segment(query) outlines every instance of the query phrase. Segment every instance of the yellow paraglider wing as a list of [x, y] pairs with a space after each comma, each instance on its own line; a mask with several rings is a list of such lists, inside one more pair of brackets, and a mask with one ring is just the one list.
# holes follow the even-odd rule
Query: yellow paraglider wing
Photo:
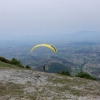
[[49, 48], [55, 52], [56, 54], [57, 50], [57, 49], [53, 46], [50, 44], [41, 44], [34, 46], [31, 50], [31, 52], [35, 50], [33, 49], [39, 48], [37, 47], [43, 46]]

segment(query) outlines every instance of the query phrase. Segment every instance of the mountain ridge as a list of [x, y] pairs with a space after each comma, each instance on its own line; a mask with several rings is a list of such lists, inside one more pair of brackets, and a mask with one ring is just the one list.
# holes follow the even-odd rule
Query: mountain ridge
[[84, 31], [79, 31], [71, 33], [66, 33], [68, 32], [64, 33], [55, 33], [47, 34], [49, 33], [45, 34], [37, 34], [29, 35], [22, 37], [24, 39], [21, 39], [21, 36], [20, 39], [18, 37], [14, 38], [15, 37], [11, 38], [9, 36], [9, 40], [1, 39], [2, 40], [0, 41], [5, 43], [5, 41], [8, 45], [8, 40], [10, 45], [12, 41], [13, 44], [20, 43], [18, 44], [23, 43], [27, 43], [25, 44], [30, 43], [31, 45], [32, 42], [36, 42], [37, 44], [40, 43], [45, 43], [49, 42], [47, 43], [58, 42], [56, 41], [60, 42], [58, 41], [74, 42], [85, 42], [83, 41], [92, 42], [100, 42], [99, 36], [100, 38], [100, 32], [98, 31], [94, 31], [82, 30]]

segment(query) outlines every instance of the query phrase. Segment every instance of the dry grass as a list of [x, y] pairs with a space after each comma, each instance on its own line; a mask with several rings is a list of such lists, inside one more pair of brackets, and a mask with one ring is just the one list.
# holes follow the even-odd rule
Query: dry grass
[[10, 68], [6, 69], [6, 66], [2, 71], [2, 67], [0, 70], [0, 100], [100, 100], [100, 99], [97, 98], [100, 98], [100, 82], [99, 82], [92, 80], [84, 79], [73, 77], [66, 76], [62, 75], [46, 73], [36, 71], [28, 70], [21, 69], [21, 70], [17, 68], [12, 69]]

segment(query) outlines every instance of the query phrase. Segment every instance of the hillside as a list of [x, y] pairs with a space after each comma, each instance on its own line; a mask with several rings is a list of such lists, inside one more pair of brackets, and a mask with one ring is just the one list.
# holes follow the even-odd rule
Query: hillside
[[51, 63], [45, 65], [45, 69], [44, 71], [43, 67], [37, 67], [36, 70], [47, 72], [52, 73], [56, 73], [60, 71], [66, 70], [70, 72], [71, 72], [71, 67], [67, 66], [65, 66], [65, 65], [61, 63], [60, 63], [55, 62]]
[[[5, 57], [10, 60], [15, 57], [17, 59], [19, 59], [24, 66], [28, 65], [33, 69], [40, 68], [38, 69], [43, 71], [43, 69], [41, 69], [43, 66], [48, 65], [50, 64], [48, 72], [55, 72], [60, 71], [69, 68], [71, 69], [71, 74], [74, 75], [81, 71], [82, 69], [85, 73], [86, 72], [97, 78], [100, 80], [100, 47], [100, 43], [92, 42], [77, 42], [69, 43], [59, 42], [58, 44], [56, 41], [54, 46], [58, 49], [58, 53], [54, 54], [52, 51], [47, 48], [40, 48], [36, 49], [33, 53], [30, 53], [30, 49], [36, 44], [34, 43], [27, 45], [24, 42], [23, 46], [22, 44], [18, 45], [10, 45], [10, 46], [6, 44], [7, 45], [1, 45], [1, 47], [0, 52], [1, 56]], [[55, 65], [51, 69], [52, 63], [54, 63], [54, 62], [58, 63], [57, 66], [57, 70], [53, 71], [56, 67]], [[59, 63], [62, 64], [61, 67], [62, 69], [59, 68], [59, 70], [58, 69], [58, 65]], [[66, 67], [62, 67], [64, 65]]]
[[0, 62], [0, 100], [100, 100], [100, 82], [91, 80], [84, 79], [73, 77], [72, 77], [61, 75], [50, 73], [46, 73], [33, 70], [29, 70], [25, 68], [20, 68], [19, 70], [19, 67], [12, 65], [6, 63]]

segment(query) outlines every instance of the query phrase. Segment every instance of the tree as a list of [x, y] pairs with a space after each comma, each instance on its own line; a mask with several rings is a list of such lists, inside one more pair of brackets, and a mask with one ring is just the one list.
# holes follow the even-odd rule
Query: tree
[[20, 60], [18, 60], [14, 58], [12, 58], [12, 61], [11, 59], [10, 64], [13, 64], [18, 66], [19, 67], [25, 67], [21, 64]]

